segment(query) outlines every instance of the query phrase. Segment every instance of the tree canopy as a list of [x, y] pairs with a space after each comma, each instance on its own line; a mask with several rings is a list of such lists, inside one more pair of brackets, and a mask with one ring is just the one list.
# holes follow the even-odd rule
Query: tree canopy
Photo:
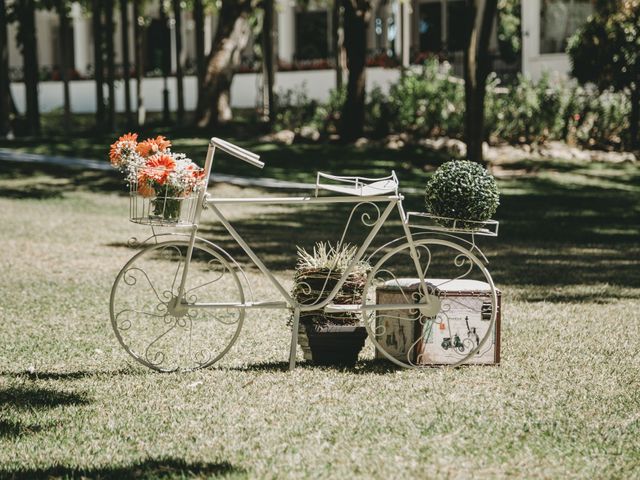
[[581, 83], [592, 82], [603, 88], [615, 88], [619, 90], [637, 85], [640, 78], [640, 0], [602, 0], [596, 3], [596, 11], [569, 41], [568, 50], [572, 65], [572, 73]]
[[638, 135], [640, 125], [640, 0], [597, 0], [595, 13], [575, 35], [570, 39], [567, 50], [570, 56], [572, 65], [572, 75], [582, 83], [593, 82], [603, 89], [613, 88], [617, 90], [629, 90], [631, 103], [630, 124], [631, 145], [640, 146]]

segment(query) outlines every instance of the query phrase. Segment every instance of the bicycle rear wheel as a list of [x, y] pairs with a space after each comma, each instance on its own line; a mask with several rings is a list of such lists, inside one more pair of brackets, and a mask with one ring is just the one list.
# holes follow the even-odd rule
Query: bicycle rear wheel
[[424, 239], [414, 242], [417, 259], [413, 259], [411, 246], [407, 243], [395, 248], [386, 254], [376, 263], [367, 279], [363, 309], [363, 319], [378, 358], [385, 358], [402, 367], [414, 368], [437, 365], [459, 366], [465, 363], [493, 363], [495, 351], [495, 324], [498, 308], [497, 293], [489, 271], [474, 253], [459, 244], [440, 239]]
[[244, 308], [234, 307], [209, 309], [193, 307], [194, 303], [245, 303], [242, 285], [231, 260], [208, 244], [195, 244], [183, 297], [184, 305], [178, 297], [178, 291], [184, 270], [188, 241], [170, 241], [149, 246], [132, 257], [117, 275], [111, 292], [110, 307], [111, 323], [118, 340], [126, 351], [138, 362], [150, 368], [161, 371], [191, 370], [208, 367], [224, 356], [235, 342], [240, 332], [245, 314]]

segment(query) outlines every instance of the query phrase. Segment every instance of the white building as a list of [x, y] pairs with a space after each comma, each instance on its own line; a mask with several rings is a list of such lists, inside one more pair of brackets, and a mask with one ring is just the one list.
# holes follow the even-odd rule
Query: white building
[[[369, 28], [370, 71], [369, 82], [384, 87], [399, 76], [397, 69], [373, 68], [379, 66], [419, 64], [428, 56], [436, 54], [448, 58], [459, 73], [465, 36], [464, 25], [464, 0], [379, 0]], [[333, 60], [332, 15], [321, 0], [311, 0], [307, 9], [301, 9], [295, 0], [277, 0], [277, 54], [280, 70], [276, 77], [276, 88], [299, 88], [304, 84], [309, 97], [324, 101], [334, 84], [334, 75], [330, 70]], [[564, 52], [566, 40], [586, 19], [593, 9], [591, 0], [522, 0], [522, 58], [520, 64], [508, 65], [499, 59], [496, 35], [492, 40], [491, 49], [497, 59], [493, 66], [499, 70], [519, 69], [536, 80], [545, 70], [565, 75], [569, 69], [568, 57]], [[79, 112], [89, 112], [95, 109], [95, 84], [90, 80], [94, 64], [92, 25], [91, 17], [76, 2], [71, 11], [72, 22], [68, 34], [72, 39], [72, 66], [76, 80], [72, 84], [72, 110]], [[40, 99], [42, 112], [61, 107], [62, 97], [58, 71], [60, 34], [58, 15], [48, 11], [37, 11], [36, 24], [39, 63], [44, 80], [40, 85]], [[145, 14], [150, 20], [146, 33], [145, 66], [147, 71], [144, 86], [146, 107], [151, 110], [161, 110], [160, 66], [157, 51], [159, 38], [170, 38], [172, 72], [177, 64], [175, 49], [175, 25], [171, 18], [167, 24], [159, 20], [159, 1], [146, 3]], [[195, 61], [194, 21], [190, 12], [183, 12], [181, 37], [183, 48], [180, 60], [186, 71], [186, 108], [195, 107], [195, 78], [191, 75]], [[235, 106], [250, 107], [259, 104], [261, 97], [256, 92], [260, 74], [250, 72], [255, 66], [248, 49], [243, 70], [234, 81], [231, 100]], [[21, 78], [22, 59], [15, 41], [16, 25], [9, 25], [9, 59], [13, 80]], [[215, 31], [216, 18], [209, 14], [205, 21], [205, 47], [208, 54]], [[117, 65], [122, 61], [122, 47], [119, 17], [116, 13], [114, 40]], [[24, 106], [24, 87], [17, 81], [11, 86], [19, 110]], [[122, 88], [117, 88], [117, 106], [123, 107]], [[133, 44], [131, 40], [129, 58], [134, 59]], [[168, 89], [174, 90], [173, 78]], [[130, 23], [131, 39], [133, 27]]]

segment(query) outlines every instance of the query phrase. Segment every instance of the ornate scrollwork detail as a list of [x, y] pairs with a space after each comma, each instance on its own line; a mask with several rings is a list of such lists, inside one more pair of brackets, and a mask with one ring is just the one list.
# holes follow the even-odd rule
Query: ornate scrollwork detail
[[347, 233], [352, 221], [354, 215], [357, 209], [363, 206], [374, 206], [374, 217], [368, 212], [363, 212], [360, 216], [360, 220], [363, 225], [368, 228], [372, 228], [379, 220], [381, 216], [381, 211], [377, 204], [372, 202], [360, 202], [355, 205], [352, 209], [349, 216], [344, 228], [342, 235], [338, 243], [338, 247], [343, 244]]
[[130, 354], [140, 362], [157, 370], [170, 371], [183, 368], [188, 369], [203, 367], [217, 360], [235, 341], [244, 317], [244, 310], [239, 307], [226, 307], [203, 310], [198, 303], [237, 302], [240, 306], [244, 304], [243, 290], [234, 267], [212, 247], [194, 246], [194, 258], [184, 293], [179, 291], [183, 277], [188, 243], [176, 241], [165, 244], [152, 245], [135, 256], [119, 274], [112, 296], [112, 324], [117, 333], [119, 340]]

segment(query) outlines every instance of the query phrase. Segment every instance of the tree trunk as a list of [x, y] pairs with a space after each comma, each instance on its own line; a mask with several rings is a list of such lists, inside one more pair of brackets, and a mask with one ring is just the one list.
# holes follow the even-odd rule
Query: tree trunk
[[105, 30], [106, 38], [107, 72], [108, 96], [109, 94], [107, 115], [108, 121], [108, 127], [111, 131], [115, 131], [116, 125], [115, 96], [115, 65], [114, 42], [114, 30], [113, 7], [113, 1], [107, 1], [105, 11], [106, 26]]
[[631, 87], [631, 102], [630, 125], [631, 144], [632, 148], [636, 149], [640, 148], [640, 134], [639, 130], [640, 126], [640, 81]]
[[371, 0], [344, 0], [344, 41], [347, 57], [348, 79], [346, 100], [342, 110], [341, 136], [344, 141], [352, 141], [362, 136], [364, 128], [366, 83], [367, 30], [373, 7]]
[[263, 74], [263, 116], [270, 126], [273, 124], [275, 117], [274, 87], [274, 27], [274, 0], [264, 0], [264, 11], [262, 31]]
[[143, 18], [140, 16], [139, 7], [141, 0], [133, 0], [134, 34], [135, 62], [136, 80], [136, 122], [138, 126], [144, 125], [146, 120], [146, 111], [144, 105], [142, 82], [144, 75], [144, 54], [143, 50], [144, 46], [143, 39]]
[[204, 31], [204, 13], [202, 0], [194, 0], [195, 39], [196, 57], [197, 83], [197, 105], [200, 105], [202, 100], [202, 91], [205, 74]]
[[168, 79], [171, 69], [171, 51], [170, 32], [167, 14], [166, 13], [163, 2], [160, 2], [159, 11], [159, 15], [160, 25], [162, 26], [163, 34], [162, 36], [164, 41], [158, 45], [161, 55], [161, 68], [163, 79], [163, 88], [162, 92], [163, 104], [163, 124], [169, 124], [170, 120], [169, 94]]
[[0, 137], [6, 137], [11, 135], [11, 123], [10, 121], [11, 115], [10, 82], [9, 75], [8, 45], [7, 19], [6, 4], [5, 0], [0, 0]]
[[248, 17], [251, 10], [251, 0], [223, 0], [219, 10], [218, 25], [208, 60], [207, 70], [204, 78], [201, 101], [198, 106], [197, 115], [197, 124], [202, 127], [215, 125], [220, 122], [228, 121], [232, 117], [230, 105], [230, 88], [235, 70], [240, 63], [240, 54], [248, 43], [250, 32]]
[[62, 0], [57, 0], [57, 7], [60, 23], [60, 47], [61, 69], [61, 75], [63, 83], [63, 95], [64, 107], [63, 122], [65, 133], [70, 133], [71, 129], [71, 115], [70, 98], [69, 75], [69, 56], [70, 46], [68, 45], [69, 21], [65, 2]]
[[24, 70], [24, 77], [26, 100], [26, 111], [28, 130], [31, 135], [40, 135], [40, 120], [38, 94], [38, 81], [39, 69], [37, 55], [37, 47], [35, 25], [35, 4], [34, 0], [24, 0], [21, 4], [20, 27], [22, 31], [23, 62]]
[[342, 10], [341, 0], [334, 0], [332, 10], [332, 31], [334, 50], [334, 58], [336, 74], [336, 89], [341, 90], [344, 83], [344, 70], [343, 66], [344, 58], [344, 31], [342, 23], [342, 19], [341, 8]]
[[105, 114], [104, 87], [103, 38], [102, 9], [102, 0], [92, 0], [92, 20], [94, 47], [94, 74], [96, 86], [96, 125], [99, 131], [104, 126]]
[[121, 28], [122, 56], [122, 62], [125, 102], [125, 115], [127, 128], [131, 128], [133, 124], [131, 105], [130, 71], [130, 63], [129, 50], [130, 46], [129, 37], [128, 0], [120, 0]]
[[488, 47], [497, 8], [497, 0], [467, 0], [470, 27], [470, 34], [464, 58], [465, 100], [465, 118], [464, 135], [467, 146], [467, 156], [469, 160], [479, 163], [484, 164], [482, 146], [485, 138], [484, 123], [484, 105], [486, 86], [486, 80], [490, 67], [490, 61]]
[[177, 121], [180, 126], [184, 119], [184, 98], [183, 75], [182, 63], [181, 59], [182, 53], [182, 38], [181, 15], [180, 0], [173, 0], [173, 11], [175, 23], [176, 64], [176, 69], [175, 76], [176, 74], [177, 100]]

